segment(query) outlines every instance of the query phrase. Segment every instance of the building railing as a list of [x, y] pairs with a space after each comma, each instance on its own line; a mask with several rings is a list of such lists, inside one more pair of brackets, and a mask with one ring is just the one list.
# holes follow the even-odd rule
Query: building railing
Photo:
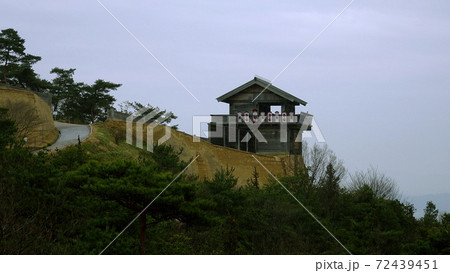
[[288, 115], [285, 111], [280, 114], [278, 111], [274, 113], [270, 112], [266, 115], [264, 112], [258, 113], [257, 111], [253, 111], [251, 115], [247, 112], [234, 114], [212, 114], [211, 122], [226, 124], [233, 123], [240, 124], [251, 123], [274, 124], [284, 123], [291, 124], [303, 124], [306, 117], [312, 117], [312, 115], [307, 113], [302, 112], [299, 114], [295, 114], [291, 111]]

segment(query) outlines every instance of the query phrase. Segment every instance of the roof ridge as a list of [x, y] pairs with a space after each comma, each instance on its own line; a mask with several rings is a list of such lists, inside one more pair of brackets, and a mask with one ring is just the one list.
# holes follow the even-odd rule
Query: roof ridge
[[256, 84], [265, 89], [263, 90], [268, 90], [273, 93], [287, 100], [301, 104], [305, 106], [308, 103], [304, 101], [275, 86], [270, 82], [259, 76], [255, 75], [255, 77], [251, 80], [232, 90], [223, 95], [216, 98], [218, 102], [223, 102], [227, 99], [235, 95], [253, 85]]

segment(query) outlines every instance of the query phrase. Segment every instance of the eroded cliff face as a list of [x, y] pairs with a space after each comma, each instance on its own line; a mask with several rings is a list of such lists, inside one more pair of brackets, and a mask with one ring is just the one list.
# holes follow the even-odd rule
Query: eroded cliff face
[[[164, 144], [172, 145], [176, 149], [182, 148], [183, 151], [180, 157], [183, 160], [188, 162], [192, 159], [199, 155], [199, 156], [187, 171], [197, 175], [201, 178], [213, 178], [215, 171], [221, 168], [231, 167], [235, 168], [234, 175], [239, 178], [238, 182], [238, 186], [243, 186], [247, 184], [247, 179], [251, 178], [255, 167], [259, 175], [259, 181], [263, 184], [267, 183], [271, 178], [270, 174], [257, 162], [260, 161], [274, 176], [282, 176], [293, 175], [294, 171], [294, 167], [296, 164], [299, 168], [303, 168], [303, 160], [301, 156], [287, 155], [283, 154], [277, 155], [263, 155], [251, 153], [212, 144], [204, 140], [197, 142], [193, 142], [193, 136], [170, 128], [170, 138]], [[153, 140], [154, 144], [166, 134], [166, 126], [158, 126], [153, 129]], [[125, 133], [125, 122], [108, 120], [104, 125], [108, 127], [112, 127]], [[147, 128], [143, 128], [143, 142], [145, 143], [147, 139]], [[133, 129], [133, 142], [135, 142], [135, 123]]]
[[26, 146], [33, 148], [42, 148], [55, 141], [58, 137], [59, 132], [54, 125], [53, 118], [50, 106], [34, 93], [30, 91], [23, 90], [0, 86], [0, 107], [4, 108], [8, 108], [8, 112], [11, 118], [15, 120], [18, 128], [18, 134], [21, 139], [26, 137], [27, 142]]

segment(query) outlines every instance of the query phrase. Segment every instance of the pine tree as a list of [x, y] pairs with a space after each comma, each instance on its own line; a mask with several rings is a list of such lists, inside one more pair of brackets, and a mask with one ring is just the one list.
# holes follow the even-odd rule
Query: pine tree
[[32, 65], [41, 60], [41, 57], [25, 53], [25, 40], [21, 38], [16, 30], [9, 28], [1, 31], [0, 36], [0, 62], [2, 67], [1, 71], [3, 83], [5, 84], [18, 85], [25, 88], [32, 88], [36, 85], [39, 85], [40, 80], [32, 68]]

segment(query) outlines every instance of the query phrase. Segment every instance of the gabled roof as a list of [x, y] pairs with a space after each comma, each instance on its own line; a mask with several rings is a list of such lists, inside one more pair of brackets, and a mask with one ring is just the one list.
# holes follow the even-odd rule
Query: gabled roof
[[263, 88], [267, 89], [263, 92], [271, 92], [287, 100], [306, 106], [307, 102], [304, 101], [278, 88], [274, 86], [269, 82], [259, 77], [254, 77], [254, 79], [244, 84], [225, 94], [217, 98], [218, 103], [219, 102], [226, 102], [227, 99], [250, 87], [254, 85], [257, 85]]

